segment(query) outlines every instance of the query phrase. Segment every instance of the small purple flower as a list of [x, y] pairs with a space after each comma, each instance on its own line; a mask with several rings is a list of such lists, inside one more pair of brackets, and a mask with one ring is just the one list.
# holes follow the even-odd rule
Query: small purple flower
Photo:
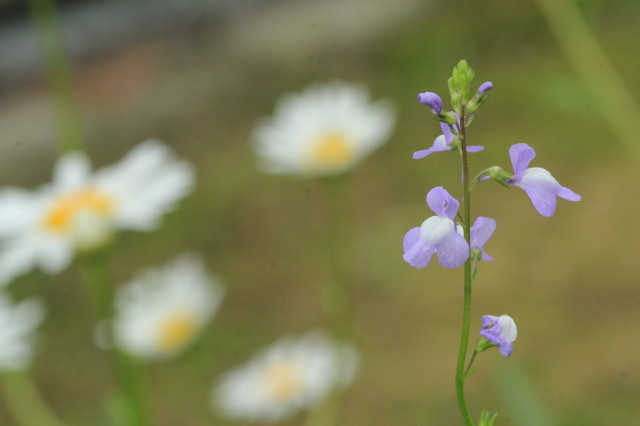
[[[479, 249], [482, 253], [480, 260], [490, 261], [494, 258], [484, 251], [484, 246], [493, 234], [496, 228], [496, 222], [494, 219], [483, 217], [478, 217], [470, 229], [471, 233], [471, 240], [470, 249]], [[464, 231], [462, 225], [457, 225], [457, 232], [464, 237]]]
[[517, 329], [515, 323], [512, 318], [507, 315], [502, 315], [499, 317], [488, 315], [483, 315], [482, 322], [482, 327], [480, 334], [488, 340], [498, 346], [499, 351], [503, 356], [508, 357], [510, 356], [513, 350], [513, 343], [516, 339], [517, 335]]
[[436, 93], [432, 92], [426, 92], [418, 94], [418, 99], [420, 103], [427, 106], [431, 109], [434, 114], [439, 114], [442, 110], [442, 99]]
[[[451, 151], [454, 138], [454, 136], [448, 124], [440, 122], [440, 124], [443, 134], [439, 136], [435, 139], [431, 148], [414, 152], [413, 157], [415, 159], [421, 159], [426, 157], [432, 153], [435, 152]], [[467, 152], [473, 153], [482, 151], [485, 148], [481, 146], [467, 146]], [[458, 131], [458, 125], [453, 125], [456, 132]]]
[[425, 268], [429, 263], [434, 253], [436, 253], [440, 264], [447, 268], [456, 268], [462, 265], [469, 258], [469, 248], [467, 242], [456, 230], [454, 219], [460, 203], [452, 197], [443, 187], [435, 187], [427, 195], [427, 204], [437, 215], [427, 218], [420, 227], [413, 228], [406, 233], [403, 243], [404, 249], [403, 259], [415, 268]]
[[570, 201], [579, 201], [581, 196], [567, 188], [560, 185], [558, 181], [545, 169], [537, 167], [531, 168], [527, 168], [530, 161], [534, 159], [536, 155], [534, 149], [525, 143], [520, 143], [511, 146], [509, 152], [514, 172], [514, 179], [506, 182], [512, 185], [522, 188], [527, 194], [531, 200], [536, 210], [544, 217], [550, 217], [555, 213], [556, 205], [556, 196], [563, 198]]
[[489, 81], [480, 85], [480, 86], [478, 89], [478, 94], [481, 95], [485, 94], [488, 91], [492, 90], [493, 88], [492, 82], [489, 82]]

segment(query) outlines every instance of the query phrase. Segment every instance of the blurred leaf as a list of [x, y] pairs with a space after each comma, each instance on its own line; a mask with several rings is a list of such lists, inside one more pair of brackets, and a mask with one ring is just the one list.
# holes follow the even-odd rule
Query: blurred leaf
[[494, 376], [494, 383], [499, 392], [514, 423], [520, 426], [551, 426], [555, 424], [548, 413], [543, 402], [539, 397], [531, 382], [524, 371], [517, 364], [510, 362], [506, 362]]

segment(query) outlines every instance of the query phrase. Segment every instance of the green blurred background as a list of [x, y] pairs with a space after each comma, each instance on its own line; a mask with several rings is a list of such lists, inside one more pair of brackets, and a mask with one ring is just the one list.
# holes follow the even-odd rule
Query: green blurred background
[[[349, 271], [356, 342], [362, 354], [361, 373], [345, 395], [339, 425], [453, 425], [459, 423], [453, 383], [462, 307], [462, 270], [446, 270], [435, 263], [416, 271], [402, 260], [401, 237], [431, 214], [423, 199], [430, 188], [441, 185], [460, 197], [457, 156], [436, 155], [420, 162], [411, 159], [411, 152], [429, 147], [440, 129], [416, 99], [418, 91], [446, 92], [446, 80], [457, 60], [465, 58], [476, 71], [478, 84], [490, 79], [495, 87], [474, 122], [468, 140], [487, 149], [472, 157], [472, 171], [498, 164], [510, 171], [507, 149], [513, 143], [528, 142], [539, 154], [532, 165], [547, 168], [560, 182], [583, 196], [581, 203], [560, 202], [554, 218], [538, 216], [524, 192], [485, 182], [474, 193], [473, 214], [496, 218], [499, 227], [485, 249], [496, 259], [482, 265], [474, 290], [472, 334], [477, 332], [482, 314], [513, 316], [520, 332], [512, 358], [504, 359], [494, 350], [479, 356], [477, 373], [467, 381], [467, 399], [476, 418], [482, 408], [499, 411], [499, 425], [632, 425], [640, 417], [638, 243], [640, 148], [624, 142], [564, 53], [535, 1], [486, 1], [302, 0], [297, 1], [220, 3], [223, 12], [174, 24], [167, 14], [154, 29], [74, 56], [73, 74], [89, 151], [97, 166], [115, 162], [140, 141], [156, 136], [197, 166], [197, 189], [153, 234], [123, 233], [114, 247], [111, 264], [118, 283], [126, 281], [140, 268], [162, 264], [184, 251], [198, 251], [227, 286], [227, 298], [202, 340], [177, 361], [149, 364], [145, 371], [153, 417], [157, 425], [228, 424], [212, 415], [208, 400], [211, 387], [221, 373], [240, 364], [284, 334], [301, 334], [326, 324], [321, 292], [328, 280], [327, 192], [323, 182], [265, 175], [257, 169], [250, 136], [256, 120], [272, 113], [275, 100], [283, 93], [299, 91], [311, 83], [338, 80], [367, 84], [374, 99], [387, 98], [396, 105], [398, 120], [393, 138], [349, 175], [349, 196], [340, 213], [349, 224], [343, 255]], [[73, 267], [57, 277], [33, 272], [9, 286], [14, 296], [38, 295], [48, 306], [49, 316], [41, 330], [33, 374], [53, 409], [73, 425], [105, 424], [98, 416], [111, 381], [108, 358], [91, 343], [95, 318], [77, 271]], [[0, 88], [1, 185], [37, 186], [48, 181], [56, 157], [49, 96], [36, 68], [34, 74], [6, 80]], [[636, 0], [600, 1], [579, 1], [580, 10], [633, 97], [640, 95], [640, 5]], [[63, 7], [63, 16], [72, 15], [77, 7], [96, 6], [95, 22], [100, 22], [100, 2], [72, 3]], [[0, 405], [0, 425], [13, 423]], [[13, 11], [5, 24], [22, 19]], [[168, 3], [159, 2], [156, 19]], [[301, 424], [301, 416], [286, 424]]]

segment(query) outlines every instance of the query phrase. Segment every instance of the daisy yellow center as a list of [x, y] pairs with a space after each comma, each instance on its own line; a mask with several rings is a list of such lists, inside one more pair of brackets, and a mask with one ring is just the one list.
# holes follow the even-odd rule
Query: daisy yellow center
[[61, 195], [55, 199], [45, 215], [44, 222], [44, 226], [47, 230], [55, 232], [63, 232], [69, 230], [73, 225], [75, 216], [81, 213], [88, 213], [98, 217], [108, 217], [113, 212], [114, 202], [113, 198], [96, 188], [86, 187]]
[[183, 311], [176, 311], [167, 317], [161, 324], [158, 342], [158, 346], [162, 351], [171, 352], [181, 348], [188, 341], [192, 338], [198, 327], [198, 321], [193, 315]]
[[328, 132], [320, 137], [317, 141], [312, 156], [312, 160], [315, 165], [330, 169], [340, 169], [352, 162], [354, 155], [349, 139], [343, 132]]
[[302, 389], [303, 384], [300, 378], [295, 364], [290, 361], [283, 361], [270, 365], [265, 369], [263, 377], [271, 399], [275, 401], [282, 401], [290, 398]]

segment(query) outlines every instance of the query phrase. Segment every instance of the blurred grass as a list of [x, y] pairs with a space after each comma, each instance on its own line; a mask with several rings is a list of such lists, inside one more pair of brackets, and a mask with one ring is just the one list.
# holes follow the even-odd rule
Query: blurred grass
[[[496, 261], [483, 264], [475, 287], [473, 317], [477, 329], [482, 314], [510, 314], [518, 323], [519, 337], [511, 360], [490, 352], [480, 357], [477, 371], [468, 383], [468, 398], [473, 414], [484, 408], [500, 412], [499, 425], [522, 424], [516, 407], [503, 397], [495, 380], [510, 362], [517, 363], [555, 425], [633, 424], [638, 416], [638, 319], [637, 218], [640, 208], [635, 196], [639, 172], [608, 127], [551, 36], [533, 2], [457, 1], [421, 5], [413, 1], [378, 22], [373, 11], [354, 24], [366, 29], [349, 38], [348, 22], [339, 21], [341, 2], [327, 2], [328, 17], [318, 18], [310, 2], [290, 3], [246, 17], [243, 21], [132, 46], [130, 51], [76, 68], [91, 149], [99, 166], [118, 160], [135, 143], [149, 137], [163, 138], [182, 156], [197, 163], [198, 189], [154, 234], [123, 234], [114, 248], [112, 266], [120, 283], [140, 268], [160, 264], [186, 249], [204, 254], [210, 269], [227, 283], [227, 298], [204, 339], [176, 362], [150, 364], [146, 372], [156, 424], [228, 424], [211, 416], [208, 406], [209, 389], [219, 374], [242, 363], [285, 333], [301, 333], [324, 324], [320, 290], [328, 278], [325, 253], [326, 197], [320, 182], [262, 175], [250, 149], [250, 132], [256, 119], [272, 112], [273, 102], [282, 92], [299, 90], [311, 82], [337, 79], [367, 83], [375, 97], [394, 100], [400, 117], [393, 140], [363, 163], [351, 176], [353, 198], [344, 209], [352, 225], [348, 248], [355, 321], [363, 362], [360, 376], [345, 397], [340, 425], [444, 425], [458, 422], [453, 385], [461, 306], [461, 271], [448, 271], [435, 264], [424, 270], [414, 271], [401, 260], [401, 236], [430, 214], [423, 197], [432, 186], [443, 185], [459, 196], [457, 159], [445, 155], [413, 162], [411, 152], [429, 145], [439, 130], [415, 99], [416, 93], [430, 89], [445, 94], [447, 76], [458, 59], [466, 58], [478, 74], [477, 81], [493, 80], [495, 89], [473, 124], [469, 138], [487, 150], [472, 157], [472, 170], [495, 164], [510, 168], [506, 149], [515, 142], [529, 142], [539, 154], [532, 165], [548, 168], [561, 183], [584, 196], [580, 203], [561, 202], [553, 220], [537, 216], [524, 192], [485, 184], [474, 194], [474, 214], [495, 217], [499, 227], [486, 248]], [[35, 272], [10, 286], [15, 295], [39, 294], [48, 304], [51, 315], [42, 330], [34, 374], [54, 409], [72, 424], [102, 424], [96, 416], [109, 380], [108, 359], [90, 343], [94, 317], [76, 273], [72, 270], [52, 278]], [[635, 76], [640, 65], [637, 5], [631, 1], [616, 1], [599, 8], [597, 2], [582, 2], [590, 23], [636, 99], [640, 86]], [[288, 16], [297, 17], [296, 31], [308, 31], [300, 40], [292, 39], [278, 56], [279, 40], [259, 37], [249, 28], [276, 25], [289, 29]], [[53, 146], [22, 181], [7, 179], [12, 184], [43, 182], [53, 161]], [[123, 90], [101, 91], [99, 82], [118, 75]], [[338, 35], [326, 30], [347, 25]], [[0, 424], [10, 423], [0, 408]]]

